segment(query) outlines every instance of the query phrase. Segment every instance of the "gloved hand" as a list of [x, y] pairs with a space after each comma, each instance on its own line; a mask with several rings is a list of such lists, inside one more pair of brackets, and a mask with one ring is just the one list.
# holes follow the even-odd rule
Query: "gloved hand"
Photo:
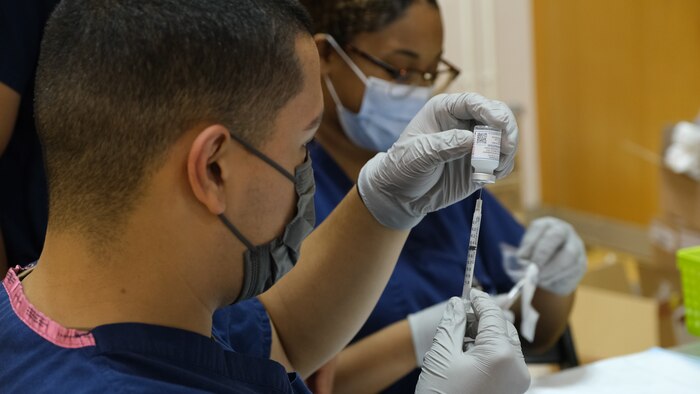
[[551, 217], [545, 217], [533, 221], [526, 231], [517, 253], [517, 259], [508, 259], [505, 263], [505, 270], [514, 282], [519, 281], [525, 274], [528, 265], [534, 263], [539, 269], [537, 282], [539, 287], [563, 296], [573, 293], [586, 271], [587, 263], [586, 251], [583, 243], [571, 225], [559, 219]]
[[[429, 352], [425, 355], [425, 359], [416, 389], [416, 393], [465, 393], [496, 394], [523, 393], [528, 389], [530, 382], [530, 375], [524, 360], [517, 332], [513, 326], [505, 320], [501, 311], [483, 292], [472, 290], [471, 300], [476, 316], [476, 324], [465, 328], [467, 319], [466, 302], [456, 297], [450, 298]], [[465, 353], [462, 349], [465, 330], [476, 341]]]
[[480, 183], [472, 182], [471, 154], [473, 134], [470, 130], [477, 124], [484, 124], [502, 129], [501, 155], [499, 165], [495, 172], [496, 178], [502, 178], [512, 171], [518, 136], [518, 128], [513, 115], [509, 108], [501, 102], [490, 100], [473, 93], [441, 95], [433, 97], [409, 124], [395, 144], [385, 153], [379, 153], [362, 168], [357, 182], [360, 195], [368, 209], [381, 224], [394, 229], [408, 229], [416, 225], [426, 214], [462, 200], [481, 187]]
[[448, 301], [444, 301], [413, 314], [409, 314], [407, 318], [411, 331], [414, 348], [414, 353], [416, 357], [416, 365], [422, 367], [424, 357], [432, 345], [433, 339]]

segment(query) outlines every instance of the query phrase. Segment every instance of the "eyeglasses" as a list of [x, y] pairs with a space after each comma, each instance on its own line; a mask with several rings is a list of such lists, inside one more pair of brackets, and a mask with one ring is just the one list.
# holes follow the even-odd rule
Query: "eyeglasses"
[[351, 45], [348, 45], [348, 49], [387, 72], [395, 82], [402, 84], [418, 86], [432, 86], [434, 93], [439, 93], [444, 92], [447, 88], [457, 77], [461, 71], [459, 68], [444, 59], [439, 59], [436, 71], [426, 71], [409, 68], [398, 68], [393, 66], [386, 62]]

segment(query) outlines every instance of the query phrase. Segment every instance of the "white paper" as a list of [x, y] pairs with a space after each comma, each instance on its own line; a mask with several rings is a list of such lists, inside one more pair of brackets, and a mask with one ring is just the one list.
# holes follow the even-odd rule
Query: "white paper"
[[537, 287], [537, 279], [539, 272], [539, 270], [535, 264], [530, 264], [527, 268], [525, 276], [526, 280], [522, 290], [521, 299], [521, 318], [520, 333], [528, 342], [532, 343], [534, 340], [537, 323], [540, 315], [532, 305], [532, 301]]
[[648, 351], [601, 361], [588, 365], [534, 379], [530, 389], [527, 393], [536, 394], [565, 393], [626, 394], [624, 393], [647, 394], [671, 393], [675, 394], [700, 393], [700, 358], [658, 348], [653, 348]]

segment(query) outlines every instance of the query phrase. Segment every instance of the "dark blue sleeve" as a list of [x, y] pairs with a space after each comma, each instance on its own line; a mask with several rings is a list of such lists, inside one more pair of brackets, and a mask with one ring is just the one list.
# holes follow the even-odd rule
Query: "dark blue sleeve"
[[329, 154], [317, 143], [313, 143], [309, 145], [309, 151], [312, 161], [316, 190], [314, 197], [316, 216], [316, 227], [320, 225], [329, 215], [342, 200], [348, 192], [353, 186], [353, 182], [346, 176], [342, 170]]
[[221, 309], [214, 314], [212, 331], [215, 337], [239, 353], [264, 358], [269, 358], [272, 338], [269, 318], [264, 307], [256, 297]]
[[482, 262], [481, 267], [483, 267], [491, 281], [490, 291], [500, 293], [509, 291], [514, 284], [504, 269], [501, 248], [503, 244], [518, 247], [524, 234], [524, 227], [517, 222], [510, 212], [504, 208], [496, 198], [489, 192], [484, 190], [482, 197], [483, 202], [482, 209], [482, 219], [480, 231], [479, 247], [477, 255]]
[[31, 88], [39, 53], [41, 39], [44, 25], [53, 6], [58, 1], [26, 0], [18, 1], [14, 0], [0, 1], [0, 81], [10, 87], [21, 95], [27, 94], [26, 90]]

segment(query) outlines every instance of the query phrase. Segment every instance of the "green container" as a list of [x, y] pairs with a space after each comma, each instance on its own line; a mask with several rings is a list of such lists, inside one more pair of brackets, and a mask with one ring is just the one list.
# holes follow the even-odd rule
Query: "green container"
[[697, 246], [678, 250], [676, 257], [678, 266], [681, 273], [687, 328], [689, 332], [700, 337], [700, 246]]

